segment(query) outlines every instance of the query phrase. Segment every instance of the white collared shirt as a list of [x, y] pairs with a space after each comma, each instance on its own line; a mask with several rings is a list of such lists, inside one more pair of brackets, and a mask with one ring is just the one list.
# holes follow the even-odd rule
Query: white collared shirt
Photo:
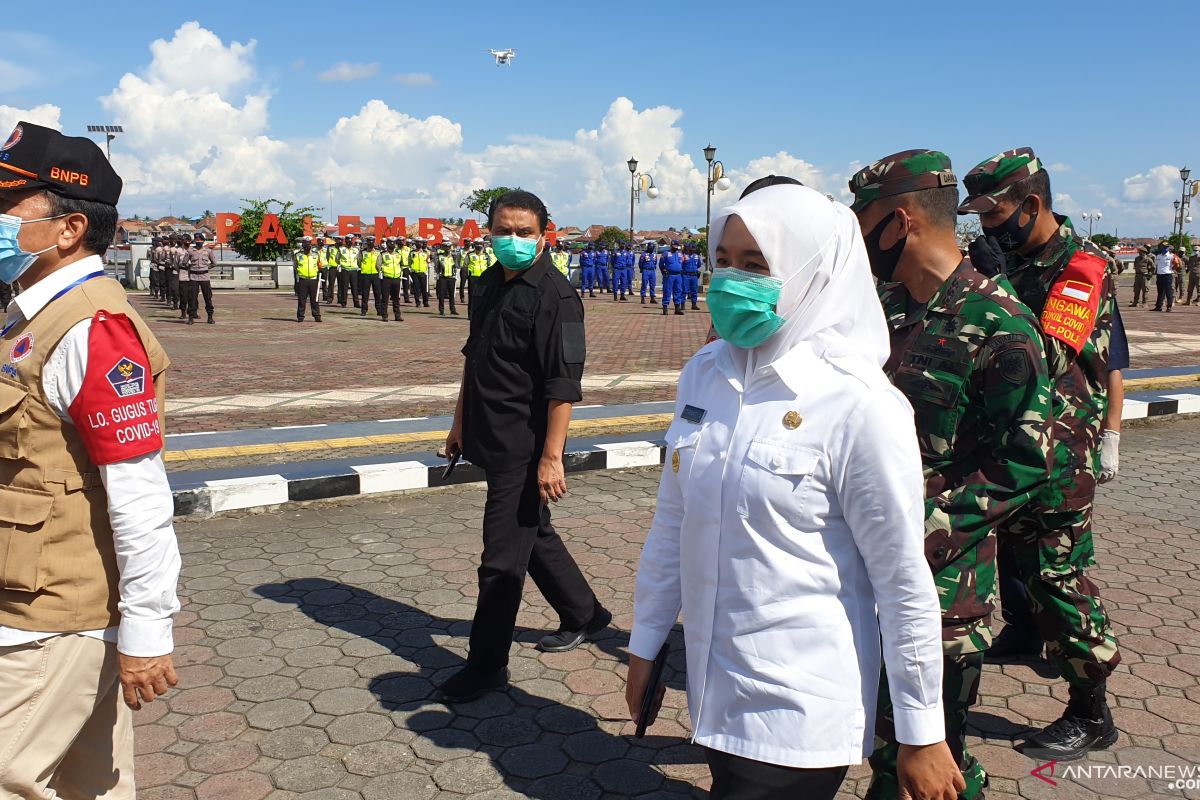
[[1156, 275], [1165, 275], [1172, 274], [1173, 268], [1174, 254], [1170, 251], [1166, 251], [1168, 252], [1156, 254], [1155, 257]]
[[682, 609], [686, 644], [688, 699], [695, 742], [717, 750], [777, 765], [811, 768], [856, 764], [873, 749], [881, 632], [899, 742], [920, 745], [943, 741], [941, 616], [933, 580], [923, 552], [923, 480], [911, 406], [881, 373], [875, 386], [840, 371], [802, 345], [756, 375], [746, 393], [725, 341], [716, 341], [696, 354], [682, 372], [655, 515], [638, 570], [630, 653], [653, 659]]
[[[77, 633], [116, 642], [121, 653], [141, 657], [163, 656], [173, 650], [172, 617], [180, 608], [176, 593], [181, 560], [173, 525], [173, 500], [160, 451], [98, 468], [107, 496], [110, 523], [113, 529], [119, 573], [119, 626]], [[51, 407], [67, 424], [74, 424], [68, 411], [83, 384], [88, 362], [90, 319], [73, 326], [50, 354], [42, 374], [43, 390]], [[14, 298], [7, 307], [6, 325], [22, 319], [34, 319], [66, 286], [104, 268], [100, 256], [90, 256], [55, 271]], [[49, 638], [57, 633], [28, 631], [0, 625], [0, 646], [11, 646]]]

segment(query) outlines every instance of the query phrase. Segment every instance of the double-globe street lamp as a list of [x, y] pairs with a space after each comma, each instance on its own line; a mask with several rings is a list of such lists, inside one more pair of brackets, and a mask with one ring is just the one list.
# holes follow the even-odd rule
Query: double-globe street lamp
[[[716, 190], [725, 191], [730, 187], [731, 183], [729, 179], [724, 176], [724, 170], [722, 162], [714, 161], [716, 148], [710, 144], [702, 150], [707, 164], [705, 236], [708, 237], [709, 233], [711, 214], [711, 200]], [[704, 257], [707, 263], [707, 252]]]
[[1200, 187], [1200, 181], [1190, 179], [1190, 169], [1186, 167], [1180, 168], [1180, 177], [1183, 184], [1181, 198], [1173, 203], [1176, 212], [1176, 216], [1173, 222], [1173, 233], [1178, 232], [1178, 244], [1181, 250], [1183, 249], [1183, 236], [1185, 224], [1191, 223], [1192, 219], [1188, 214], [1190, 201]]
[[1081, 215], [1082, 220], [1088, 223], [1088, 239], [1091, 240], [1093, 224], [1101, 220], [1103, 216], [1102, 212], [1098, 211], [1084, 212]]
[[634, 215], [635, 203], [640, 202], [641, 191], [645, 191], [649, 198], [653, 199], [658, 196], [659, 190], [654, 184], [653, 177], [647, 173], [637, 173], [638, 161], [632, 157], [626, 162], [631, 175], [630, 213], [629, 236], [629, 246], [633, 247], [634, 237]]

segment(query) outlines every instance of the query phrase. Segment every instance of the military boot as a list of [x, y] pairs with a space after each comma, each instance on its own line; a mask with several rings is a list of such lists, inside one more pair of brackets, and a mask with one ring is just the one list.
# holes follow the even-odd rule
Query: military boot
[[207, 324], [215, 324], [214, 315], [211, 313], [207, 315]]
[[664, 305], [662, 309], [662, 313], [664, 316], [668, 315], [668, 308]]
[[1006, 625], [996, 637], [986, 652], [987, 659], [1030, 658], [1040, 658], [1043, 652], [1044, 642], [1036, 632], [1032, 636], [1013, 625]]
[[1102, 681], [1091, 687], [1070, 686], [1068, 705], [1062, 716], [1048, 727], [1028, 737], [1024, 747], [1024, 754], [1041, 760], [1072, 761], [1080, 759], [1090, 751], [1106, 749], [1117, 741], [1118, 735], [1106, 699], [1106, 683]]

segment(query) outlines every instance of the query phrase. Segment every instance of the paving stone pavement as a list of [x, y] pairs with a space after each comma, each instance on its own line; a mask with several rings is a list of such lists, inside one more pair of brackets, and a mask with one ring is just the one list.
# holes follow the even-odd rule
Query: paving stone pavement
[[[657, 469], [581, 475], [556, 510], [555, 522], [616, 622], [606, 636], [569, 654], [539, 654], [532, 644], [556, 622], [531, 586], [518, 621], [519, 635], [512, 652], [512, 689], [454, 709], [431, 700], [434, 685], [461, 664], [473, 609], [483, 491], [475, 486], [428, 494], [322, 504], [179, 523], [184, 609], [176, 620], [180, 688], [136, 714], [140, 797], [150, 800], [461, 798], [595, 798], [703, 796], [708, 776], [699, 751], [688, 743], [679, 633], [662, 717], [642, 742], [632, 738], [622, 694], [635, 567], [654, 506]], [[1101, 567], [1094, 571], [1119, 633], [1125, 660], [1110, 683], [1120, 740], [1113, 750], [1091, 756], [1083, 765], [1155, 768], [1200, 762], [1200, 497], [1190, 492], [1200, 481], [1200, 419], [1151, 424], [1126, 431], [1120, 479], [1100, 492], [1096, 528]], [[972, 714], [973, 749], [993, 775], [991, 798], [1200, 797], [1200, 791], [1169, 791], [1162, 780], [1098, 775], [1072, 782], [1059, 769], [1054, 787], [1028, 774], [1036, 764], [1012, 750], [1013, 738], [1058, 716], [1067, 690], [1044, 662], [986, 666], [980, 707]], [[865, 793], [869, 772], [854, 767], [843, 788], [845, 799]]]

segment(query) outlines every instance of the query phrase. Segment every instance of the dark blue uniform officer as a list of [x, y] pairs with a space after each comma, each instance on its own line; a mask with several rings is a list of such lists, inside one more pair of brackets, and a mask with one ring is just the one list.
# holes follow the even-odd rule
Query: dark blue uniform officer
[[594, 244], [589, 243], [586, 249], [580, 253], [579, 259], [579, 263], [581, 274], [581, 295], [586, 291], [593, 299], [595, 296], [594, 291], [596, 279], [595, 259], [596, 255]]
[[689, 245], [683, 260], [683, 289], [684, 297], [682, 301], [690, 300], [692, 310], [699, 310], [698, 304], [699, 278], [702, 262], [695, 245]]
[[639, 267], [641, 274], [641, 285], [640, 292], [642, 305], [646, 304], [647, 290], [649, 291], [651, 305], [657, 302], [656, 293], [656, 277], [657, 273], [656, 266], [655, 247], [653, 243], [648, 243], [639, 257]]
[[679, 241], [673, 241], [670, 250], [659, 258], [659, 268], [664, 275], [662, 308], [664, 316], [668, 314], [668, 304], [674, 303], [676, 315], [683, 315], [683, 259], [679, 249]]

